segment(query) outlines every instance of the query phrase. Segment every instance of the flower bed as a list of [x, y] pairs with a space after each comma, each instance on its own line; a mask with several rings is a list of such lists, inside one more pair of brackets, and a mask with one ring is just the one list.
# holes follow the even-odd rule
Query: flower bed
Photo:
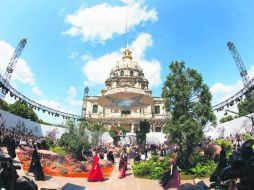
[[[89, 171], [91, 167], [91, 163], [87, 163], [74, 160], [74, 159], [69, 156], [65, 156], [56, 155], [52, 156], [49, 156], [41, 158], [41, 164], [43, 168], [44, 174], [44, 175], [49, 176], [60, 176], [67, 177], [86, 178], [88, 175]], [[22, 165], [23, 170], [27, 172], [29, 168], [31, 161], [31, 152], [20, 151], [18, 152], [17, 153], [18, 157]], [[103, 175], [105, 178], [110, 177], [111, 174], [114, 168], [114, 166], [106, 165], [108, 164], [102, 164], [101, 168]]]

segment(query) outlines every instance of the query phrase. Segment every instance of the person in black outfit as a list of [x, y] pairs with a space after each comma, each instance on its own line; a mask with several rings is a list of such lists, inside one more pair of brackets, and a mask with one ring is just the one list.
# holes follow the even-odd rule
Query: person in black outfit
[[134, 162], [139, 162], [140, 160], [140, 156], [139, 152], [136, 152], [134, 158]]
[[112, 151], [109, 151], [107, 155], [107, 159], [108, 161], [112, 161], [113, 164], [114, 162], [114, 156]]
[[36, 181], [39, 180], [45, 180], [45, 178], [42, 168], [40, 161], [40, 158], [38, 154], [36, 146], [34, 146], [34, 150], [33, 150], [31, 163], [29, 168], [28, 173], [32, 172], [33, 174], [34, 172], [34, 176]]
[[16, 145], [15, 141], [13, 137], [10, 137], [7, 141], [7, 150], [9, 155], [13, 160], [16, 156], [16, 152], [15, 151]]

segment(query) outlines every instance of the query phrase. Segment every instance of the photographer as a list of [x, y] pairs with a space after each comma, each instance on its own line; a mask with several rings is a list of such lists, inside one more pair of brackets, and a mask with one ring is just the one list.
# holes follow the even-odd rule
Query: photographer
[[[220, 168], [220, 172], [217, 171], [217, 174], [215, 178], [215, 175], [216, 171], [215, 170], [214, 174], [211, 176], [210, 181], [216, 182], [211, 184], [210, 188], [216, 189], [233, 190], [237, 189], [238, 190], [253, 190], [254, 188], [254, 153], [253, 148], [254, 140], [249, 140], [245, 142], [244, 142], [240, 148], [236, 151], [233, 152], [231, 161], [229, 165], [227, 166], [224, 165], [223, 156], [222, 157], [222, 159], [218, 165], [216, 169]], [[235, 179], [239, 179], [240, 181], [239, 183], [235, 184]], [[229, 180], [230, 184], [223, 183]], [[222, 156], [224, 154], [222, 151]]]
[[3, 188], [7, 190], [9, 190], [14, 189], [16, 182], [17, 178], [18, 180], [18, 176], [16, 170], [16, 169], [20, 169], [20, 167], [13, 165], [13, 162], [11, 158], [10, 157], [6, 157], [2, 156], [0, 158], [0, 189]]
[[13, 164], [13, 160], [9, 157], [4, 157], [3, 155], [1, 156], [0, 157], [0, 189], [11, 190], [38, 190], [38, 188], [36, 184], [33, 181], [26, 177], [19, 177], [16, 170], [19, 169], [21, 169], [20, 166]]

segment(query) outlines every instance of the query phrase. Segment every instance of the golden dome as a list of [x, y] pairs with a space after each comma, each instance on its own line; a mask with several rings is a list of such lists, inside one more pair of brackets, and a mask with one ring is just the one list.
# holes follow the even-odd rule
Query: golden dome
[[132, 54], [131, 56], [132, 52], [127, 48], [125, 48], [123, 52], [123, 55], [121, 60], [117, 61], [116, 65], [113, 67], [111, 72], [114, 72], [115, 70], [122, 69], [132, 69], [142, 71], [141, 67], [139, 66], [138, 62], [137, 62], [132, 59]]

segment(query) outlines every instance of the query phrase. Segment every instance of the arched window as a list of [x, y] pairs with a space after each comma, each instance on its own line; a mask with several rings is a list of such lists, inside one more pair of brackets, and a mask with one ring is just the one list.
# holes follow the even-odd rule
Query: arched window
[[120, 74], [120, 76], [124, 76], [124, 71], [121, 71]]
[[130, 76], [133, 76], [133, 71], [130, 71]]

